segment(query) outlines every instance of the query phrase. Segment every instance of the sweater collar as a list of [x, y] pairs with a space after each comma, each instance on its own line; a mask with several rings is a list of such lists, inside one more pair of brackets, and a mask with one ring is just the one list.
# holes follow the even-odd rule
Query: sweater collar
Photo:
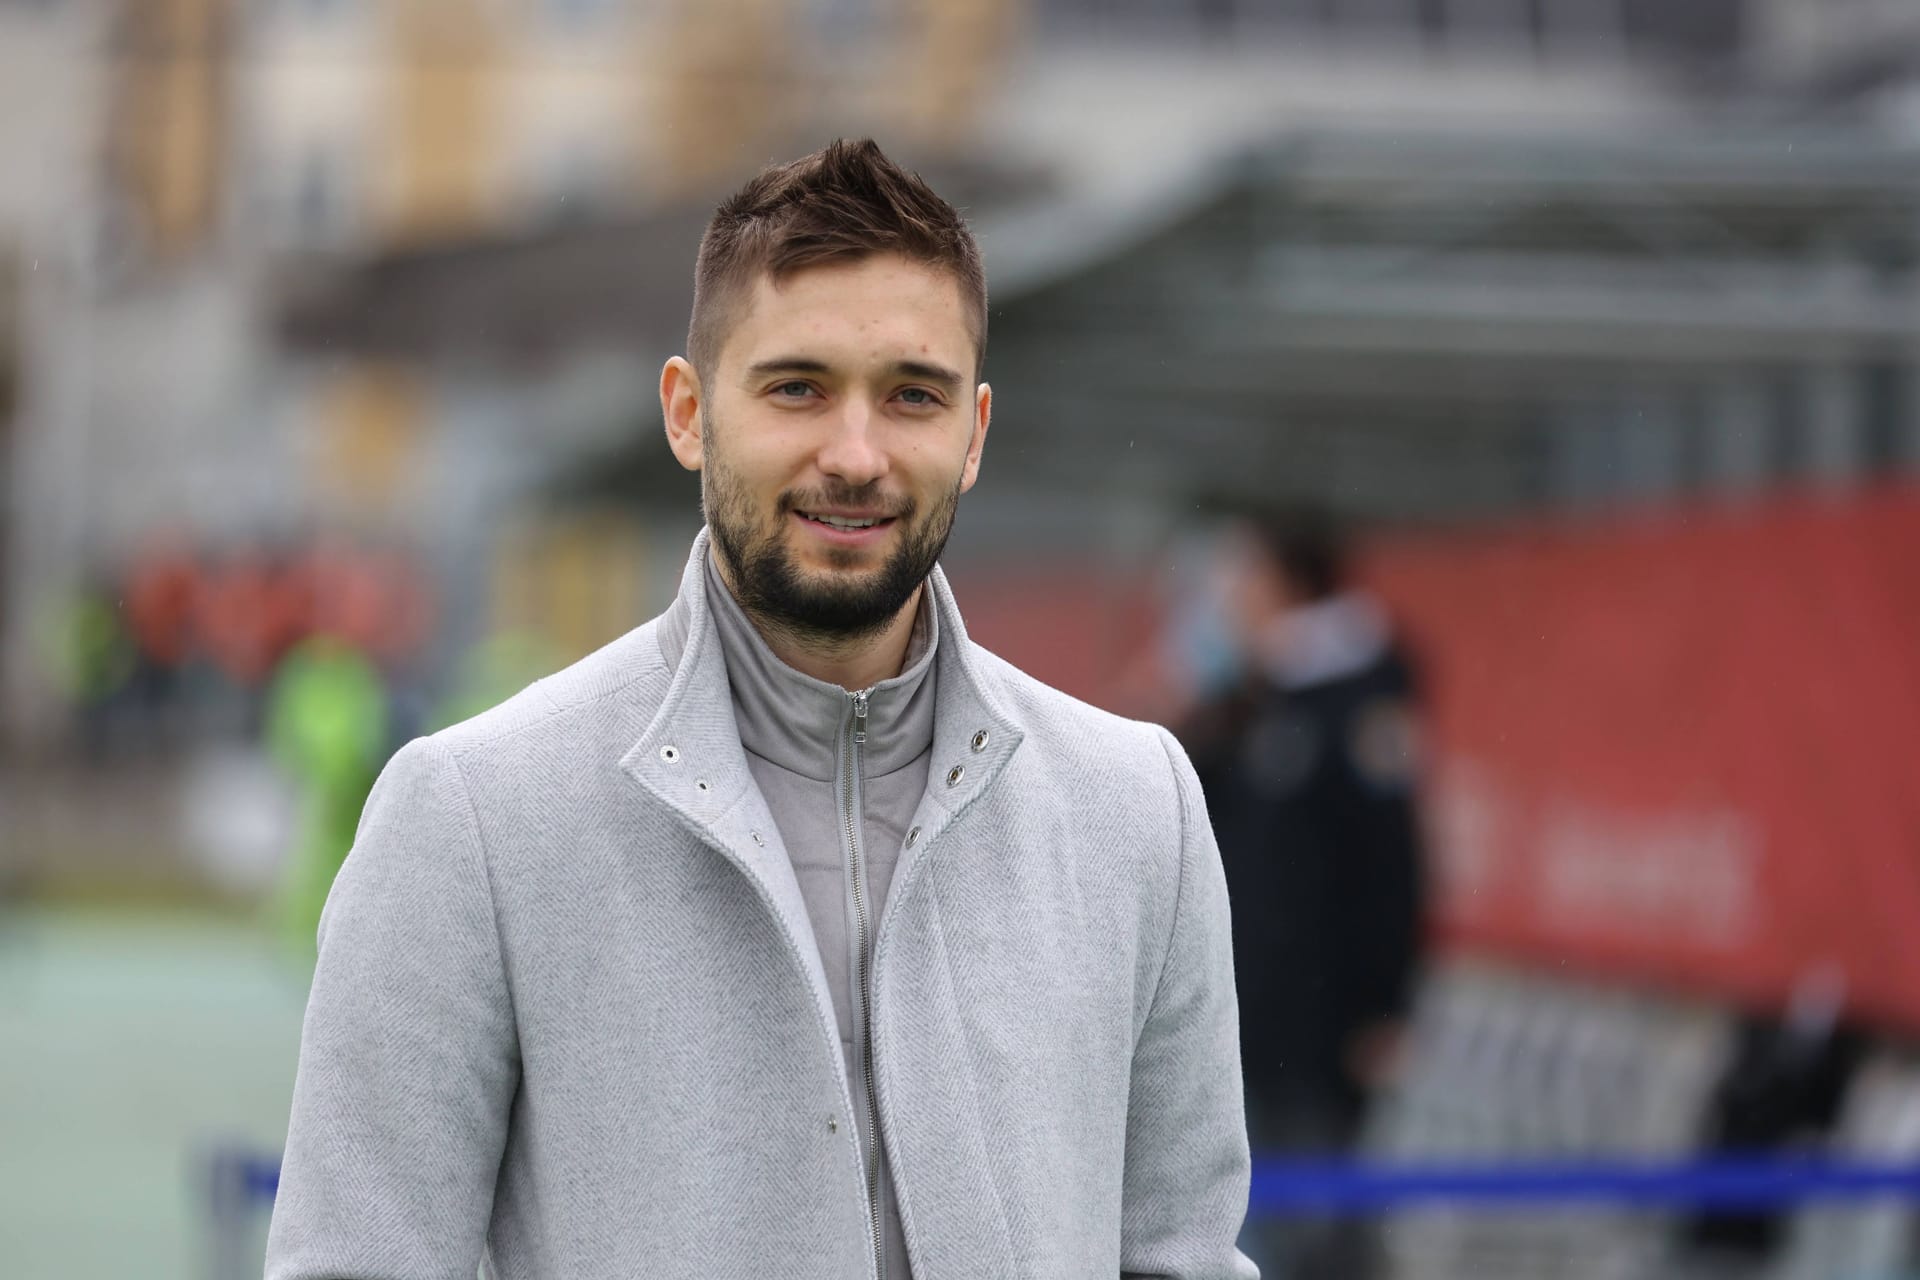
[[[704, 559], [705, 594], [726, 667], [741, 745], [749, 752], [802, 776], [830, 782], [835, 775], [841, 732], [851, 713], [851, 692], [798, 671], [776, 656], [726, 585], [710, 552]], [[939, 637], [938, 616], [923, 590], [901, 673], [870, 687], [863, 764], [870, 775], [883, 776], [909, 764], [927, 750], [932, 741], [936, 685], [934, 659]]]

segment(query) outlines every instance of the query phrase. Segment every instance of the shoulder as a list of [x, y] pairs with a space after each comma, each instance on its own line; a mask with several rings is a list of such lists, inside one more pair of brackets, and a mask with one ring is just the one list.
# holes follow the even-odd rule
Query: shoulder
[[431, 744], [464, 768], [484, 768], [507, 760], [523, 764], [531, 759], [598, 752], [604, 747], [619, 751], [637, 738], [660, 703], [672, 678], [659, 641], [660, 617], [630, 631], [574, 663], [530, 685], [490, 709], [431, 735]]
[[1030, 768], [1042, 769], [1058, 795], [1083, 798], [1157, 825], [1170, 818], [1176, 820], [1198, 800], [1198, 785], [1186, 753], [1165, 726], [1131, 719], [1097, 707], [1046, 684], [971, 641], [970, 658], [977, 673], [1026, 736], [1020, 753]]

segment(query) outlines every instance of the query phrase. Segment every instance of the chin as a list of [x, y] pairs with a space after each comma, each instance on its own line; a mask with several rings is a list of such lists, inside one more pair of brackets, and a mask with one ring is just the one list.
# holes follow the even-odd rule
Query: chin
[[850, 580], [879, 579], [885, 570], [885, 557], [872, 551], [834, 547], [808, 559], [801, 568], [804, 574], [822, 579], [822, 585], [845, 586]]

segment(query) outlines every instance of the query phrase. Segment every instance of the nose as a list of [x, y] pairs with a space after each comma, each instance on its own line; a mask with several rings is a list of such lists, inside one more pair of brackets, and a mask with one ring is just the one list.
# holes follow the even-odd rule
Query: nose
[[862, 487], [883, 477], [889, 469], [889, 461], [878, 437], [873, 409], [862, 397], [850, 397], [828, 426], [828, 434], [821, 446], [816, 461], [821, 471], [854, 487]]

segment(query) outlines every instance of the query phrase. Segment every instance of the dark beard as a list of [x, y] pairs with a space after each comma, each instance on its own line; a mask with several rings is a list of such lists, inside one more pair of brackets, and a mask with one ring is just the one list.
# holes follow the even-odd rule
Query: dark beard
[[781, 631], [802, 642], [835, 643], [876, 635], [898, 615], [930, 573], [951, 534], [960, 493], [958, 485], [918, 522], [914, 504], [889, 512], [902, 530], [897, 546], [876, 572], [858, 577], [823, 577], [802, 573], [787, 550], [784, 537], [788, 513], [823, 505], [883, 508], [870, 490], [833, 485], [814, 491], [781, 493], [770, 529], [756, 531], [752, 499], [742, 492], [725, 469], [708, 465], [703, 496], [704, 514], [740, 605], [760, 626]]

